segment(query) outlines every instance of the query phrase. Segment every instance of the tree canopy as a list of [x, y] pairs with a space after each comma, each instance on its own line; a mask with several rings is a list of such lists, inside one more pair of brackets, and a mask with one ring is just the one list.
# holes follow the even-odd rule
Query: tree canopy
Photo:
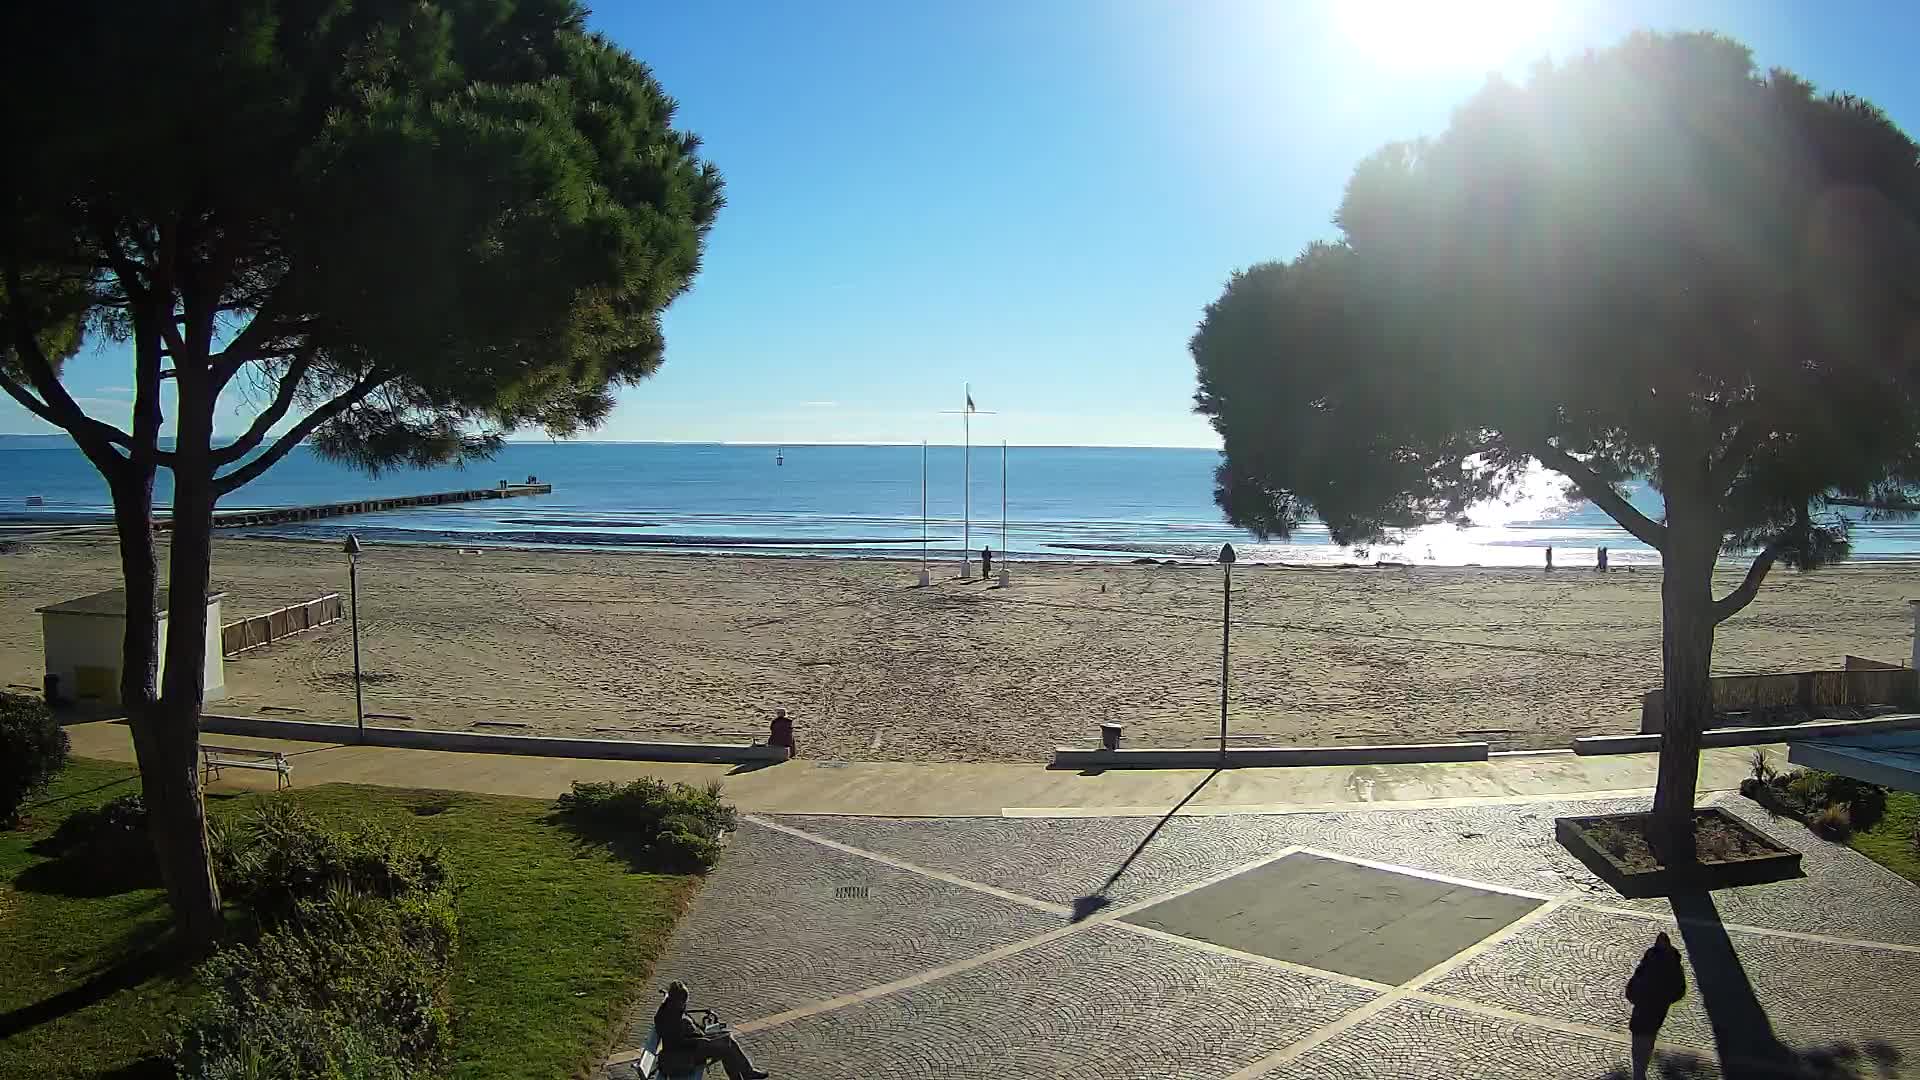
[[[1339, 239], [1234, 275], [1191, 341], [1199, 379], [1198, 404], [1225, 441], [1217, 497], [1231, 520], [1264, 535], [1284, 535], [1313, 513], [1343, 542], [1369, 541], [1412, 526], [1455, 520], [1539, 463], [1565, 475], [1581, 493], [1662, 556], [1667, 732], [1661, 803], [1691, 810], [1693, 772], [1668, 774], [1668, 757], [1697, 759], [1697, 733], [1711, 712], [1707, 680], [1713, 627], [1749, 604], [1775, 561], [1807, 569], [1847, 554], [1846, 526], [1829, 501], [1860, 499], [1895, 506], [1920, 472], [1920, 150], [1874, 106], [1849, 95], [1825, 95], [1787, 72], [1757, 73], [1747, 48], [1711, 34], [1635, 34], [1617, 47], [1538, 67], [1523, 84], [1494, 79], [1460, 108], [1440, 136], [1386, 146], [1356, 167], [1335, 217]], [[1742, 585], [1714, 599], [1711, 573], [1722, 550], [1758, 550]], [[1663, 496], [1665, 516], [1654, 521], [1623, 498], [1618, 483], [1641, 476]]]
[[[168, 460], [143, 438], [80, 421], [52, 363], [72, 337], [37, 348], [60, 318], [159, 350], [135, 359], [140, 412], [157, 405], [162, 356], [183, 392], [210, 399], [235, 380], [257, 393], [259, 422], [215, 455], [224, 491], [242, 484], [306, 435], [322, 450], [360, 464], [423, 463], [484, 449], [490, 436], [528, 425], [567, 435], [600, 420], [610, 405], [609, 387], [647, 377], [663, 356], [659, 312], [689, 285], [721, 200], [719, 175], [697, 157], [698, 139], [672, 128], [674, 105], [641, 63], [583, 26], [584, 10], [569, 0], [332, 0], [207, 0], [165, 5], [99, 0], [92, 3], [10, 6], [0, 32], [20, 47], [6, 78], [9, 101], [38, 103], [14, 114], [9, 166], [0, 175], [0, 227], [8, 392], [38, 416], [73, 431], [80, 441]], [[291, 417], [298, 423], [260, 460], [240, 463]]]
[[[489, 452], [505, 434], [526, 427], [569, 436], [604, 419], [616, 388], [653, 374], [665, 354], [660, 315], [691, 283], [722, 198], [720, 175], [699, 156], [699, 139], [673, 127], [675, 105], [638, 59], [585, 28], [585, 10], [573, 0], [80, 0], [0, 5], [0, 38], [11, 45], [0, 88], [11, 108], [0, 180], [0, 389], [36, 416], [67, 431], [110, 484], [129, 604], [120, 699], [130, 718], [164, 881], [187, 940], [207, 941], [221, 924], [195, 767], [206, 610], [183, 603], [170, 612], [164, 684], [158, 685], [157, 587], [151, 496], [157, 468], [174, 473], [168, 584], [177, 598], [208, 588], [214, 505], [301, 445], [368, 469], [451, 461]], [[131, 346], [132, 420], [87, 415], [61, 380], [63, 362], [91, 335]], [[215, 409], [238, 394], [251, 399], [255, 414], [236, 439], [215, 439]]]

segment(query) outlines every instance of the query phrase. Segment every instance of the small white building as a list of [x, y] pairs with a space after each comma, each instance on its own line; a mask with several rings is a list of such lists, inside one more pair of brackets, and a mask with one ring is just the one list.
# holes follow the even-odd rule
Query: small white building
[[[60, 700], [119, 705], [126, 618], [126, 593], [121, 587], [37, 609], [43, 620], [44, 666], [46, 673], [58, 678], [57, 690]], [[204, 670], [205, 696], [209, 701], [224, 696], [224, 665], [222, 652], [221, 611], [222, 592], [207, 595], [206, 656]], [[160, 588], [157, 613], [160, 673], [163, 677], [168, 630], [169, 590]]]

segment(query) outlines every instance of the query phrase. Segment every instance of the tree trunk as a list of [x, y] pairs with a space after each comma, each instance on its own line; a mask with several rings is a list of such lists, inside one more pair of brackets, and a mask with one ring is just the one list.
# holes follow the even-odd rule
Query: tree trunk
[[1693, 819], [1698, 778], [1701, 735], [1712, 719], [1711, 660], [1715, 629], [1712, 594], [1712, 573], [1719, 546], [1719, 535], [1670, 517], [1667, 551], [1663, 552], [1662, 609], [1662, 649], [1665, 714], [1661, 737], [1651, 839], [1664, 865], [1683, 865], [1695, 862]]
[[149, 769], [143, 758], [142, 771], [156, 851], [179, 931], [195, 946], [211, 942], [221, 926], [221, 900], [211, 861], [198, 764], [198, 724], [203, 707], [210, 552], [214, 497], [209, 453], [210, 413], [198, 421], [183, 389], [174, 471], [175, 483], [169, 573], [170, 605], [164, 674], [150, 734], [158, 768]]
[[154, 469], [129, 462], [123, 475], [109, 478], [126, 596], [126, 613], [120, 700], [135, 734], [136, 753], [140, 752], [141, 734], [157, 695], [158, 650], [157, 614], [158, 602], [158, 573], [152, 520]]

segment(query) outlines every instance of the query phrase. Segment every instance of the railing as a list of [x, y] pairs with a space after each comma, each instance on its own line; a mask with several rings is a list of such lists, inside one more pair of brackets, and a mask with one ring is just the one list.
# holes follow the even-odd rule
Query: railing
[[229, 656], [264, 645], [276, 640], [337, 621], [344, 617], [343, 603], [339, 593], [330, 593], [310, 601], [222, 625], [222, 653]]

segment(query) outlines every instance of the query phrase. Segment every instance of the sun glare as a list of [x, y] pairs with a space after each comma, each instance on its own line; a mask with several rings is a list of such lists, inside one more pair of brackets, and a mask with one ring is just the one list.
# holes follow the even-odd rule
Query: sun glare
[[1515, 58], [1516, 53], [1533, 49], [1550, 20], [1551, 0], [1336, 0], [1340, 30], [1360, 51], [1388, 67], [1404, 70], [1450, 70], [1498, 67]]

